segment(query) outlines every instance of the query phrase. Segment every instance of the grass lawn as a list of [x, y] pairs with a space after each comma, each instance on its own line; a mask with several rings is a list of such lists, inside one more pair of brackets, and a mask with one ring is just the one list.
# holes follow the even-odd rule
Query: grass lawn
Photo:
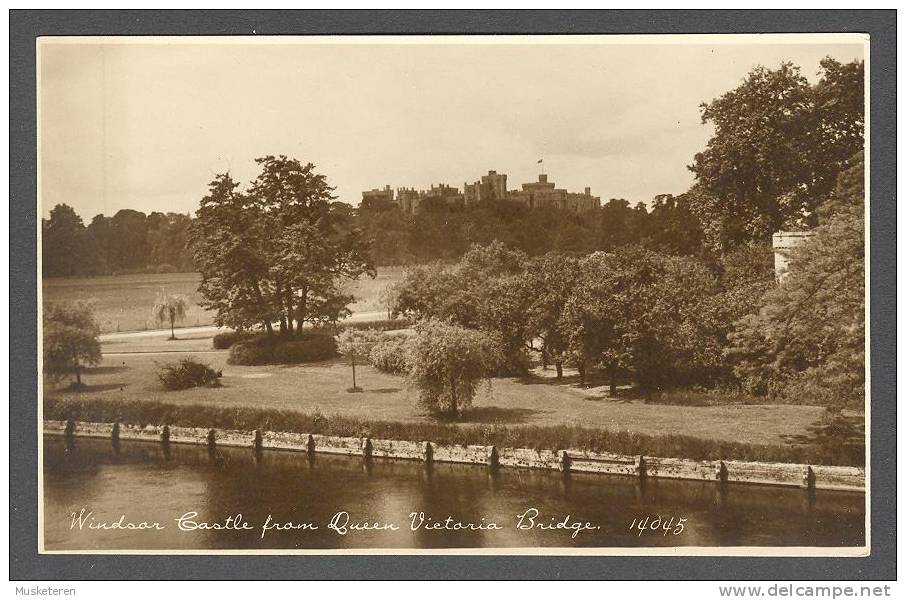
[[385, 311], [387, 307], [382, 303], [381, 294], [387, 286], [402, 279], [406, 267], [392, 266], [378, 268], [376, 278], [363, 277], [353, 281], [348, 281], [344, 286], [345, 291], [355, 296], [356, 300], [349, 307], [352, 312], [362, 312]]
[[152, 329], [161, 327], [150, 318], [151, 309], [158, 293], [162, 288], [166, 293], [186, 295], [190, 304], [184, 326], [209, 325], [213, 323], [213, 315], [198, 306], [200, 296], [197, 291], [200, 278], [198, 273], [172, 273], [168, 274], [143, 274], [108, 276], [85, 278], [50, 278], [42, 280], [43, 302], [92, 301], [95, 305], [95, 315], [103, 333]]
[[[428, 422], [433, 420], [417, 408], [416, 396], [401, 377], [381, 373], [368, 366], [357, 366], [357, 384], [365, 390], [361, 393], [346, 393], [351, 384], [351, 370], [341, 359], [308, 365], [247, 367], [226, 365], [227, 351], [211, 351], [210, 335], [167, 342], [162, 334], [161, 339], [144, 337], [103, 344], [104, 362], [82, 375], [89, 389], [77, 392], [46, 386], [44, 394], [55, 397], [136, 400], [184, 404], [202, 404], [224, 407], [247, 407], [297, 411], [370, 420], [406, 422]], [[811, 406], [760, 405], [682, 406], [644, 403], [641, 399], [609, 398], [605, 388], [580, 389], [571, 377], [559, 382], [548, 372], [537, 371], [528, 378], [494, 378], [490, 391], [480, 393], [463, 426], [492, 423], [512, 425], [571, 425], [653, 435], [678, 434], [713, 440], [757, 444], [788, 444], [787, 436], [801, 435], [823, 415], [823, 408]], [[154, 375], [155, 363], [186, 357], [182, 354], [162, 351], [189, 351], [216, 369], [223, 369], [222, 387], [170, 392], [163, 389]]]
[[[159, 324], [150, 319], [150, 312], [159, 291], [187, 296], [190, 304], [186, 319], [180, 326], [194, 326], [209, 325], [213, 324], [213, 313], [204, 310], [198, 304], [201, 298], [197, 290], [200, 279], [199, 273], [174, 273], [170, 274], [140, 274], [78, 278], [50, 278], [42, 280], [43, 302], [94, 301], [97, 319], [103, 333], [137, 331], [162, 328]], [[349, 308], [354, 312], [365, 312], [385, 310], [379, 298], [385, 286], [402, 278], [404, 267], [381, 267], [375, 279], [366, 277], [357, 281], [346, 282], [345, 289], [357, 299]]]

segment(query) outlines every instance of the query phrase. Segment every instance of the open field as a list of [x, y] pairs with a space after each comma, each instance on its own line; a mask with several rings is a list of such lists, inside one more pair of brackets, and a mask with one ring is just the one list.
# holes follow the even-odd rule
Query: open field
[[103, 333], [152, 329], [162, 327], [150, 318], [151, 309], [158, 293], [163, 290], [167, 293], [186, 295], [189, 300], [190, 306], [183, 326], [209, 325], [213, 323], [213, 315], [198, 306], [200, 295], [197, 291], [200, 276], [196, 273], [173, 273], [169, 274], [144, 274], [105, 276], [86, 278], [50, 278], [42, 280], [43, 302], [90, 301], [94, 303], [96, 317]]
[[[49, 278], [42, 281], [44, 302], [91, 301], [95, 304], [96, 316], [103, 333], [138, 331], [162, 328], [149, 317], [156, 295], [163, 289], [166, 293], [182, 294], [188, 297], [190, 305], [186, 321], [179, 325], [186, 327], [212, 325], [213, 313], [204, 310], [198, 304], [201, 298], [197, 290], [200, 279], [199, 273], [174, 273], [170, 274], [144, 274], [105, 276], [88, 278]], [[403, 272], [403, 267], [381, 267], [375, 279], [367, 278], [346, 283], [347, 292], [356, 295], [356, 301], [349, 308], [354, 312], [366, 312], [381, 311], [385, 309], [380, 300], [381, 291], [389, 284], [400, 279]]]
[[[415, 392], [407, 388], [404, 378], [381, 373], [368, 366], [357, 366], [357, 382], [365, 392], [352, 394], [345, 391], [351, 384], [351, 370], [341, 359], [308, 365], [243, 367], [226, 365], [227, 351], [211, 351], [210, 334], [170, 342], [153, 338], [121, 339], [103, 344], [104, 358], [102, 364], [83, 373], [88, 389], [77, 393], [47, 386], [45, 395], [62, 398], [156, 401], [185, 405], [198, 404], [229, 408], [246, 407], [316, 413], [369, 420], [424, 424], [433, 420], [418, 409]], [[490, 390], [478, 394], [465, 426], [496, 424], [536, 426], [578, 426], [653, 435], [668, 432], [711, 440], [757, 444], [788, 444], [789, 436], [803, 435], [823, 415], [823, 408], [814, 406], [760, 405], [684, 406], [648, 404], [641, 400], [609, 397], [605, 388], [580, 388], [571, 377], [559, 382], [548, 372], [538, 371], [526, 378], [495, 378]], [[223, 372], [222, 387], [170, 392], [164, 391], [154, 375], [155, 363], [184, 357], [191, 353]]]
[[356, 301], [349, 307], [352, 312], [363, 312], [386, 311], [386, 306], [382, 303], [381, 292], [389, 285], [402, 279], [405, 267], [396, 266], [378, 267], [377, 276], [373, 279], [369, 277], [364, 277], [346, 283], [345, 290], [356, 297]]

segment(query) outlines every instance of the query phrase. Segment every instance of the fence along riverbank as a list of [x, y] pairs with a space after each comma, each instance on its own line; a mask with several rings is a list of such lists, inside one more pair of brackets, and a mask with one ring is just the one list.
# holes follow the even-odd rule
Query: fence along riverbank
[[737, 483], [776, 485], [817, 490], [865, 491], [865, 470], [857, 467], [734, 461], [697, 461], [685, 459], [622, 455], [575, 450], [540, 450], [477, 445], [450, 445], [420, 442], [282, 432], [225, 430], [169, 426], [140, 426], [127, 424], [45, 420], [43, 426], [44, 434], [63, 436], [67, 438], [82, 437], [109, 439], [115, 444], [122, 440], [154, 442], [163, 444], [182, 443], [208, 446], [247, 447], [260, 451], [266, 449], [357, 456], [367, 460], [379, 458], [486, 465], [491, 468], [505, 467], [556, 470], [564, 472], [595, 473], [629, 476], [640, 478], [660, 478]]

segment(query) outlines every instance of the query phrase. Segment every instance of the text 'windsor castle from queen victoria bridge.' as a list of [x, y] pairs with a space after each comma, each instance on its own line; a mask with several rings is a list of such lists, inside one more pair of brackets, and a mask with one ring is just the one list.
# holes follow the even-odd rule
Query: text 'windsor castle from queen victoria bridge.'
[[462, 191], [458, 188], [441, 183], [424, 190], [403, 187], [394, 190], [388, 185], [382, 189], [378, 188], [362, 192], [362, 203], [387, 202], [394, 203], [402, 210], [408, 213], [414, 213], [424, 201], [440, 201], [450, 205], [473, 206], [483, 202], [505, 200], [519, 202], [531, 208], [556, 208], [578, 213], [600, 208], [600, 197], [592, 196], [590, 187], [586, 187], [583, 193], [570, 192], [565, 189], [557, 188], [554, 182], [549, 182], [546, 173], [539, 174], [537, 182], [522, 183], [522, 189], [507, 190], [507, 175], [492, 170], [473, 183], [464, 183]]

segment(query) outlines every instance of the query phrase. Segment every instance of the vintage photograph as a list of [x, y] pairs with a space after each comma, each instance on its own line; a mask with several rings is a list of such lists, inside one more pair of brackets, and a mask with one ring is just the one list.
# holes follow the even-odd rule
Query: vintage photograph
[[866, 219], [868, 208], [867, 34], [741, 35], [42, 37], [37, 46], [39, 321], [39, 544], [41, 553], [351, 553], [865, 556], [870, 552], [867, 457], [870, 434], [866, 345]]

